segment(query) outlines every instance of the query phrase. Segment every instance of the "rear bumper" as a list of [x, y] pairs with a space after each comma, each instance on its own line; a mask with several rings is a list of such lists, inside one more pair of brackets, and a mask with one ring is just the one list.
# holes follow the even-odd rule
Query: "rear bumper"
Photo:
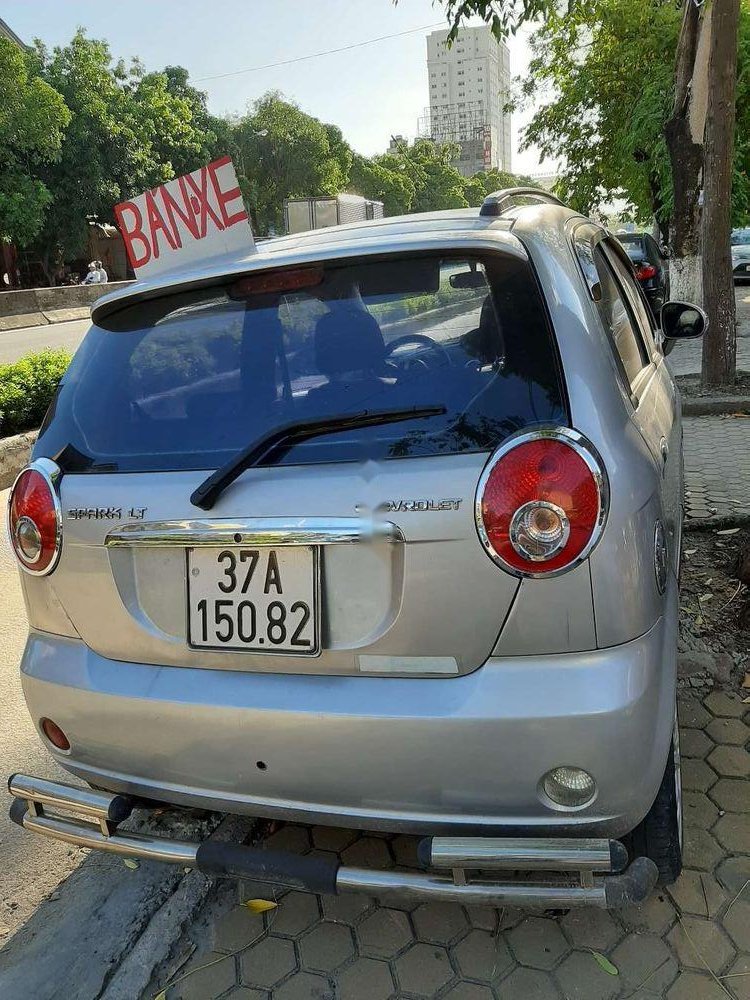
[[[673, 722], [676, 658], [676, 619], [662, 619], [643, 637], [618, 647], [578, 654], [493, 658], [471, 675], [441, 679], [416, 679], [249, 674], [135, 664], [102, 658], [80, 641], [32, 632], [22, 662], [22, 683], [32, 718], [50, 717], [65, 731], [72, 745], [68, 755], [50, 749], [63, 767], [98, 787], [174, 804], [310, 822], [436, 834], [475, 831], [527, 834], [621, 836], [637, 825], [654, 800], [667, 758]], [[597, 780], [597, 797], [581, 811], [563, 811], [546, 802], [538, 787], [545, 772], [561, 763], [585, 768]]]

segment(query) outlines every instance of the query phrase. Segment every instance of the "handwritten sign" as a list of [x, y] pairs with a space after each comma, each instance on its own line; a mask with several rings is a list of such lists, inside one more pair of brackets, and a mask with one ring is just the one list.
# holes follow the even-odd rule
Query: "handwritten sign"
[[235, 251], [255, 251], [255, 244], [233, 165], [230, 157], [223, 157], [189, 174], [182, 176], [114, 207], [115, 215], [124, 240], [129, 260], [137, 277], [147, 277], [178, 268], [182, 269], [211, 258]]

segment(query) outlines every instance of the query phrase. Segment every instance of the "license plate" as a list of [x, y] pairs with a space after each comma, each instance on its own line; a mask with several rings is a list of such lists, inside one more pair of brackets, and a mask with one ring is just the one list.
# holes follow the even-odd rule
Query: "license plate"
[[188, 645], [197, 648], [244, 650], [250, 652], [295, 655], [316, 655], [319, 651], [318, 578], [318, 552], [315, 547], [292, 546], [277, 548], [267, 547], [187, 548], [188, 611]]

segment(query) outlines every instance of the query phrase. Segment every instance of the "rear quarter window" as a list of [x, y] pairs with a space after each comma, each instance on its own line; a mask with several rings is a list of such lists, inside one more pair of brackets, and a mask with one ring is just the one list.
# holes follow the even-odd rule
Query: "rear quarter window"
[[280, 424], [382, 409], [444, 405], [446, 414], [400, 423], [346, 431], [299, 443], [278, 460], [281, 465], [388, 459], [491, 450], [511, 433], [533, 425], [568, 422], [555, 347], [541, 296], [528, 263], [506, 255], [461, 255], [362, 260], [276, 273], [273, 290], [265, 291], [254, 278], [126, 306], [91, 329], [66, 375], [39, 437], [34, 455], [47, 455], [67, 469], [121, 471], [213, 469]]

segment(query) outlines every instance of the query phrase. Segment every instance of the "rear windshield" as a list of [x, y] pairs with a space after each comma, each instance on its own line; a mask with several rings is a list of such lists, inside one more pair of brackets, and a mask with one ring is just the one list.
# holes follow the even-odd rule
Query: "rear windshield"
[[511, 433], [531, 425], [567, 421], [555, 352], [540, 295], [528, 263], [507, 256], [403, 257], [252, 274], [226, 285], [181, 293], [123, 308], [90, 330], [62, 382], [39, 437], [34, 454], [51, 457], [67, 471], [210, 470], [229, 460], [234, 454], [282, 424], [374, 410], [443, 405], [445, 414], [327, 434], [297, 444], [278, 460], [281, 465], [421, 456], [490, 450]]
[[624, 234], [618, 237], [618, 238], [631, 260], [640, 261], [645, 258], [645, 249], [642, 237], [638, 236], [628, 236]]

